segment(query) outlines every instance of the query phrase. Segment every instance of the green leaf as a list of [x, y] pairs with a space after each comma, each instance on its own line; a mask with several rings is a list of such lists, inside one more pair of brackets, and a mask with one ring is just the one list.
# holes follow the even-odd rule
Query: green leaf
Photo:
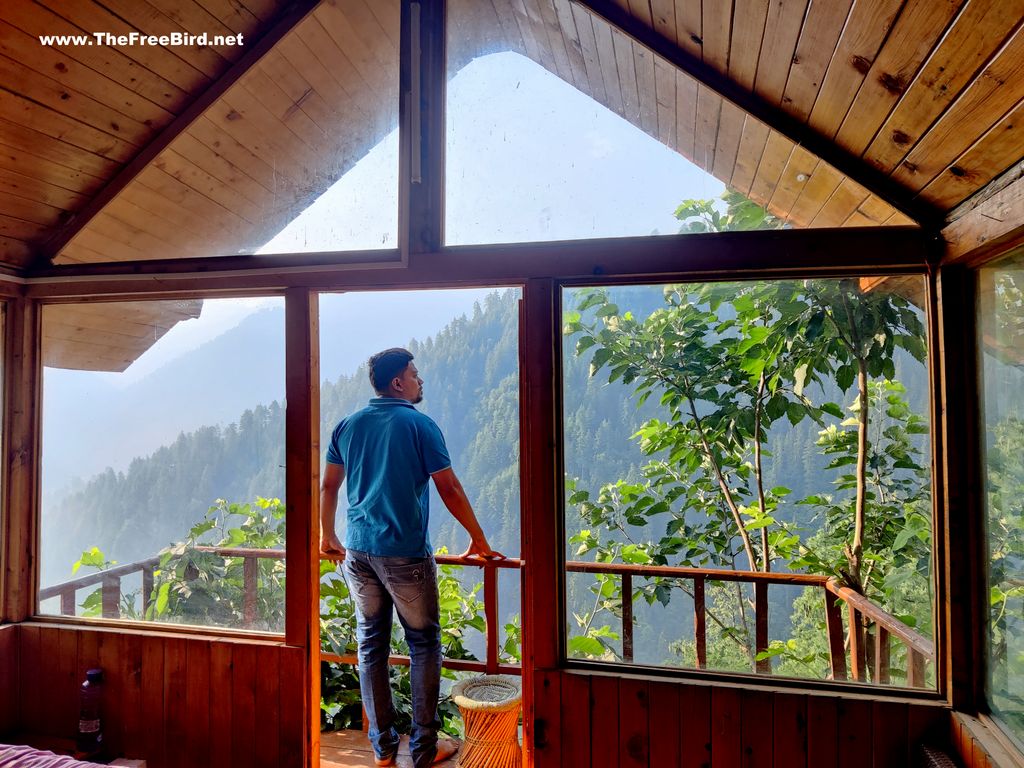
[[579, 636], [570, 638], [569, 643], [569, 654], [572, 656], [589, 656], [598, 657], [604, 655], [604, 646], [597, 640], [588, 636]]

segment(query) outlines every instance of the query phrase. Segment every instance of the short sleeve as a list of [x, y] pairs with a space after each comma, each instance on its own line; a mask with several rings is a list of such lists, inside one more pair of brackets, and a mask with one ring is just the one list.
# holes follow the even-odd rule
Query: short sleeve
[[431, 418], [424, 418], [418, 431], [420, 438], [420, 449], [427, 474], [432, 474], [451, 467], [451, 460], [441, 431]]
[[342, 420], [335, 429], [332, 435], [326, 454], [326, 463], [344, 466], [344, 461], [341, 455], [338, 444], [340, 435], [346, 420]]

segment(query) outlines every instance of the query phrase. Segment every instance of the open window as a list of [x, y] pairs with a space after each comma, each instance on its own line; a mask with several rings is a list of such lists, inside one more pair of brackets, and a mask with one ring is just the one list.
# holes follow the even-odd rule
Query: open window
[[935, 668], [932, 568], [932, 491], [925, 280], [919, 276], [571, 287], [563, 288], [562, 400], [565, 484], [567, 659], [823, 680], [844, 680], [933, 689]]

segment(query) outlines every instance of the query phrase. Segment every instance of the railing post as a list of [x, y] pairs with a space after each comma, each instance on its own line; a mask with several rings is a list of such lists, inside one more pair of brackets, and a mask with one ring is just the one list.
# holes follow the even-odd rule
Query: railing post
[[102, 579], [102, 618], [120, 618], [120, 578], [116, 576], [108, 576], [104, 575]]
[[484, 575], [484, 600], [486, 627], [486, 655], [485, 670], [487, 674], [496, 674], [498, 670], [498, 607], [497, 568], [489, 562], [485, 562], [483, 567]]
[[[769, 630], [768, 583], [763, 581], [757, 581], [754, 586], [755, 590], [755, 653], [758, 654], [767, 651]], [[772, 674], [772, 663], [770, 658], [756, 660], [755, 667], [757, 674]]]
[[876, 644], [875, 639], [878, 626], [869, 624], [866, 616], [864, 619], [864, 648], [866, 679], [873, 683], [877, 683], [876, 648]]
[[875, 682], [882, 684], [890, 684], [890, 635], [887, 629], [876, 623], [875, 658], [874, 670], [875, 672]]
[[243, 608], [243, 624], [245, 628], [250, 628], [255, 624], [257, 612], [257, 569], [258, 563], [255, 557], [245, 556], [243, 562], [244, 603]]
[[908, 686], [912, 688], [922, 688], [926, 686], [925, 673], [925, 657], [919, 652], [908, 646], [908, 659], [907, 682]]
[[152, 601], [152, 594], [154, 586], [154, 567], [142, 567], [142, 609], [143, 615], [145, 618]]
[[76, 606], [75, 601], [76, 593], [74, 589], [68, 589], [70, 590], [65, 590], [60, 593], [61, 605], [61, 614], [67, 616], [76, 616]]
[[832, 676], [832, 680], [847, 680], [846, 656], [843, 625], [838, 596], [823, 588], [827, 630]]
[[632, 574], [622, 573], [621, 592], [622, 636], [623, 662], [632, 663], [634, 658], [633, 637], [633, 615]]
[[705, 579], [701, 577], [694, 577], [694, 588], [693, 592], [696, 659], [698, 669], [705, 669], [707, 665], [706, 616], [705, 589]]
[[865, 680], [866, 662], [863, 624], [860, 613], [852, 604], [848, 603], [848, 617], [850, 640], [851, 674], [854, 680], [862, 682]]

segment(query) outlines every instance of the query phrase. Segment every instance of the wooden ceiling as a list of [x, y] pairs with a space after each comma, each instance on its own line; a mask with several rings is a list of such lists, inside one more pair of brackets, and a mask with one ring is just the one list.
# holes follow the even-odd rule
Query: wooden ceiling
[[[262, 37], [271, 35], [291, 8], [284, 0], [7, 0], [0, 13], [0, 261], [23, 266], [43, 254], [60, 263], [218, 255], [252, 251], [271, 237], [368, 151], [397, 123], [399, 1], [395, 0], [325, 0], [281, 37], [257, 63], [239, 76], [232, 68]], [[526, 55], [726, 182], [799, 226], [849, 226], [911, 223], [889, 203], [943, 212], [961, 202], [1024, 156], [1017, 120], [1024, 101], [1024, 0], [449, 0], [451, 71], [479, 55], [508, 49]], [[111, 32], [245, 34], [245, 47], [40, 46], [39, 34], [83, 34], [99, 30]], [[679, 68], [715, 75], [756, 118]], [[807, 146], [827, 140], [833, 165], [814, 155]], [[220, 94], [194, 116], [188, 111], [221, 82]]]

